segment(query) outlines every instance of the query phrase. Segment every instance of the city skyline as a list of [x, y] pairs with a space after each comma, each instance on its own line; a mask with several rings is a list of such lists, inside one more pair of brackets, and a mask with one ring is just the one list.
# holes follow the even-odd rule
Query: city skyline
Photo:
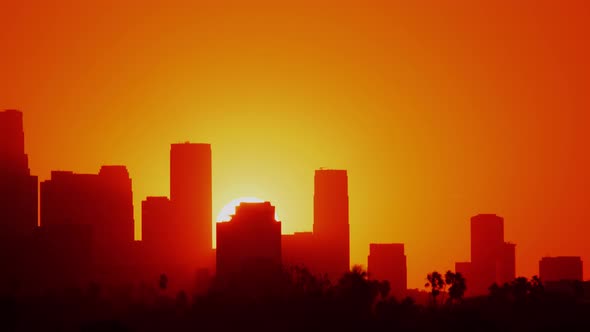
[[141, 219], [141, 202], [148, 196], [169, 196], [169, 145], [179, 141], [207, 142], [212, 145], [213, 216], [228, 202], [238, 197], [253, 196], [270, 201], [277, 209], [285, 233], [312, 231], [313, 219], [313, 170], [323, 167], [346, 169], [349, 174], [351, 263], [365, 263], [371, 243], [404, 243], [408, 262], [408, 287], [422, 288], [426, 272], [453, 269], [455, 261], [470, 261], [469, 218], [480, 213], [494, 213], [505, 218], [505, 238], [516, 243], [517, 275], [537, 275], [540, 257], [577, 255], [587, 262], [590, 245], [583, 235], [590, 219], [590, 182], [588, 77], [587, 4], [574, 1], [564, 5], [472, 4], [467, 7], [439, 4], [422, 7], [413, 4], [327, 5], [279, 4], [228, 9], [213, 5], [166, 6], [162, 3], [137, 7], [131, 5], [109, 6], [108, 1], [88, 8], [79, 4], [27, 6], [16, 1], [0, 13], [6, 28], [0, 34], [5, 51], [0, 62], [0, 109], [15, 108], [25, 112], [25, 147], [31, 171], [42, 182], [50, 179], [51, 170], [67, 170], [82, 174], [96, 174], [102, 165], [126, 165], [133, 181], [134, 217], [137, 225]]
[[[22, 248], [21, 241], [31, 245], [21, 257], [25, 266], [32, 263], [32, 268], [51, 268], [51, 264], [58, 264], [78, 283], [91, 275], [101, 278], [112, 273], [120, 281], [142, 278], [156, 271], [168, 271], [184, 288], [193, 289], [192, 275], [216, 276], [221, 280], [232, 280], [232, 270], [235, 276], [251, 262], [257, 264], [263, 247], [275, 248], [267, 253], [279, 261], [272, 264], [286, 268], [298, 266], [308, 268], [311, 273], [324, 276], [334, 284], [354, 265], [364, 265], [371, 279], [388, 281], [393, 295], [404, 296], [413, 288], [407, 286], [407, 264], [403, 243], [369, 243], [370, 253], [365, 263], [350, 263], [348, 174], [346, 170], [320, 168], [314, 172], [314, 222], [312, 232], [283, 233], [272, 202], [252, 197], [233, 200], [235, 212], [226, 220], [214, 220], [211, 210], [211, 162], [212, 148], [209, 143], [170, 143], [170, 196], [146, 196], [141, 205], [141, 222], [146, 221], [146, 239], [138, 242], [131, 232], [138, 221], [133, 218], [133, 181], [125, 165], [102, 165], [98, 174], [78, 174], [71, 171], [51, 171], [51, 179], [39, 182], [35, 188], [31, 187], [31, 181], [38, 178], [30, 175], [24, 143], [23, 113], [18, 110], [0, 111], [0, 123], [3, 129], [2, 145], [3, 179], [6, 183], [2, 197], [25, 201], [3, 207], [2, 226], [7, 248]], [[466, 296], [484, 296], [491, 284], [505, 285], [516, 278], [516, 243], [504, 241], [504, 218], [495, 214], [478, 214], [470, 218], [471, 262], [455, 262], [454, 270], [462, 275], [469, 283]], [[542, 257], [537, 275], [550, 275], [549, 282], [559, 282], [559, 264], [563, 264], [565, 280], [583, 280], [583, 261], [580, 256]], [[216, 242], [224, 238], [222, 251], [217, 250], [209, 238], [214, 229], [225, 229], [223, 234], [216, 232]], [[39, 215], [40, 225], [34, 229], [26, 227], [31, 215]], [[281, 280], [278, 270], [264, 277], [265, 284], [274, 279]], [[38, 191], [39, 206], [34, 208], [30, 203], [38, 200], [29, 193]], [[40, 248], [47, 252], [45, 256], [29, 255]], [[268, 266], [264, 265], [257, 275], [261, 278]], [[220, 256], [222, 272], [218, 273]], [[10, 183], [7, 176], [14, 176]], [[257, 228], [266, 223], [266, 228]]]

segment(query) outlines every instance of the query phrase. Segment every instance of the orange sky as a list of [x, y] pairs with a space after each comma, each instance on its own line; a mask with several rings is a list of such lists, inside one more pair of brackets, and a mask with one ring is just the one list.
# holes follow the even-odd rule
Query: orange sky
[[460, 2], [386, 1], [291, 1], [144, 1], [122, 5], [115, 1], [45, 1], [41, 2], [0, 0], [0, 108], [19, 108], [25, 113], [26, 147], [33, 173], [46, 180], [54, 168], [96, 173], [102, 164], [126, 164], [134, 181], [136, 220], [140, 220], [140, 201], [147, 195], [168, 195], [169, 143], [182, 141], [209, 142], [213, 145], [213, 192], [214, 216], [228, 201], [241, 196], [258, 196], [276, 204], [285, 232], [312, 230], [313, 171], [322, 166], [349, 170], [352, 262], [366, 264], [369, 242], [402, 242], [406, 244], [410, 287], [422, 287], [427, 271], [452, 269], [455, 261], [469, 260], [469, 216], [487, 211], [505, 216], [506, 239], [517, 243], [517, 274], [529, 276], [537, 272], [539, 258], [545, 255], [581, 255], [586, 262], [585, 275], [590, 277], [590, 154], [590, 33], [590, 5], [585, 1], [507, 1], [484, 5], [479, 1]]

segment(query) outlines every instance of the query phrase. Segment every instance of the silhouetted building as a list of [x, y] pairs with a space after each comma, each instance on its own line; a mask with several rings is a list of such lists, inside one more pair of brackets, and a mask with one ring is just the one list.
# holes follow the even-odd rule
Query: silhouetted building
[[505, 283], [509, 283], [516, 278], [516, 244], [507, 242], [503, 244], [501, 253], [499, 261], [497, 268], [497, 277], [496, 277], [498, 285], [502, 285]]
[[282, 235], [282, 260], [284, 266], [295, 266], [304, 267], [313, 272], [316, 269], [314, 259], [316, 254], [314, 246], [314, 238], [312, 232], [297, 232], [293, 234]]
[[472, 269], [472, 263], [470, 262], [456, 262], [455, 265], [455, 272], [460, 274], [464, 277], [466, 281], [467, 289], [465, 295], [469, 294], [470, 290], [470, 283], [473, 278]]
[[186, 255], [183, 260], [191, 263], [198, 267], [207, 267], [211, 258], [213, 221], [212, 216], [212, 181], [211, 148], [210, 144], [200, 144], [184, 143], [171, 145], [170, 160], [170, 199], [175, 221], [170, 223], [170, 233], [177, 251]]
[[219, 281], [228, 287], [239, 288], [248, 291], [260, 290], [269, 287], [278, 281], [281, 275], [282, 267], [281, 223], [275, 220], [275, 207], [268, 202], [262, 203], [241, 203], [236, 209], [236, 213], [229, 222], [217, 222], [217, 246], [216, 251], [217, 277]]
[[21, 112], [16, 110], [5, 110], [0, 113], [0, 245], [7, 244], [17, 237], [31, 236], [38, 223], [38, 180], [36, 176], [31, 176], [28, 164], [28, 157], [25, 153], [24, 146], [23, 116]]
[[321, 169], [315, 171], [314, 188], [314, 218], [313, 231], [316, 243], [316, 250], [317, 268], [322, 274], [327, 273], [329, 278], [334, 282], [338, 280], [342, 274], [350, 270], [350, 247], [349, 224], [349, 212], [348, 179], [346, 170], [331, 170]]
[[96, 280], [95, 270], [93, 270], [93, 237], [92, 226], [89, 224], [54, 224], [40, 227], [36, 233], [34, 246], [37, 251], [37, 258], [35, 262], [39, 278], [34, 284], [46, 288], [86, 287], [86, 282], [90, 280]]
[[368, 274], [370, 279], [382, 281], [387, 280], [390, 284], [391, 290], [391, 294], [399, 299], [406, 294], [407, 286], [407, 267], [406, 256], [404, 252], [404, 244], [370, 244], [370, 253], [368, 257]]
[[138, 256], [144, 276], [155, 276], [165, 273], [171, 282], [170, 289], [178, 291], [183, 290], [191, 292], [197, 292], [202, 294], [209, 284], [209, 280], [214, 272], [214, 254], [212, 249], [209, 250], [208, 261], [201, 261], [199, 265], [193, 260], [188, 259], [187, 255], [177, 243], [177, 237], [183, 226], [182, 221], [175, 217], [171, 201], [166, 197], [147, 197], [142, 203], [142, 240], [140, 245], [141, 249]]
[[28, 158], [24, 151], [24, 141], [23, 116], [21, 112], [17, 110], [5, 110], [0, 113], [0, 173], [5, 174], [29, 175]]
[[513, 244], [504, 242], [504, 222], [503, 218], [493, 214], [481, 214], [471, 218], [471, 264], [470, 268], [471, 276], [470, 281], [468, 281], [468, 295], [486, 295], [490, 286], [495, 283], [502, 284], [512, 281], [515, 276], [515, 245]]
[[16, 110], [5, 110], [0, 113], [0, 264], [2, 272], [0, 276], [0, 284], [5, 284], [9, 280], [16, 280], [22, 281], [35, 273], [31, 270], [31, 262], [34, 258], [36, 253], [32, 243], [35, 230], [38, 223], [38, 180], [36, 176], [31, 176], [28, 164], [28, 157], [25, 153], [24, 144], [23, 118], [22, 113]]
[[504, 235], [503, 218], [495, 215], [482, 214], [476, 216], [471, 219], [471, 260], [480, 280], [485, 281], [486, 287], [495, 282], [496, 278], [496, 264], [504, 243]]
[[542, 282], [574, 281], [583, 281], [583, 264], [581, 257], [573, 256], [561, 256], [557, 257], [543, 257], [539, 263], [539, 275]]
[[[47, 230], [48, 235], [72, 232], [81, 229], [86, 233], [86, 228], [79, 228], [78, 225], [87, 225], [91, 234], [92, 261], [95, 265], [104, 267], [108, 266], [125, 264], [131, 258], [130, 253], [134, 240], [134, 222], [133, 211], [132, 182], [125, 166], [103, 166], [98, 174], [76, 174], [72, 172], [60, 171], [52, 171], [51, 179], [41, 183], [41, 227]], [[74, 226], [70, 231], [67, 226]]]
[[177, 227], [173, 224], [176, 220], [172, 216], [172, 211], [170, 201], [167, 197], [147, 197], [142, 203], [142, 242], [149, 251], [151, 260], [160, 263], [171, 260], [176, 251], [174, 247], [175, 240], [174, 233]]
[[171, 286], [190, 291], [202, 291], [204, 282], [215, 272], [215, 256], [212, 246], [212, 193], [211, 148], [210, 144], [193, 144], [192, 143], [172, 144], [170, 151], [170, 200], [166, 197], [147, 197], [142, 203], [142, 238], [139, 257], [145, 275], [159, 275], [163, 273], [171, 280]]

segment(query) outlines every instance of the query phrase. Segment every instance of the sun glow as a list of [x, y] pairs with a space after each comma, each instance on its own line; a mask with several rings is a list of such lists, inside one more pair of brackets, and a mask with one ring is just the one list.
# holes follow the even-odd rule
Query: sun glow
[[[230, 202], [224, 206], [218, 215], [216, 221], [219, 222], [225, 222], [230, 221], [235, 212], [236, 207], [240, 205], [240, 203], [246, 202], [247, 203], [261, 203], [265, 201], [256, 197], [242, 197], [235, 199]], [[279, 221], [278, 215], [275, 209], [275, 220]]]

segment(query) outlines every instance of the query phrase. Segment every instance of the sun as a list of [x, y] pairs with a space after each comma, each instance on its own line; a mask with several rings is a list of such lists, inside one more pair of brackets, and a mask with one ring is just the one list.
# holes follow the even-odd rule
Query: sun
[[[265, 202], [265, 201], [256, 197], [242, 197], [235, 199], [230, 202], [223, 207], [217, 217], [216, 222], [225, 222], [230, 221], [235, 212], [236, 207], [240, 205], [240, 203], [261, 203]], [[275, 207], [275, 220], [280, 220], [277, 213]]]

